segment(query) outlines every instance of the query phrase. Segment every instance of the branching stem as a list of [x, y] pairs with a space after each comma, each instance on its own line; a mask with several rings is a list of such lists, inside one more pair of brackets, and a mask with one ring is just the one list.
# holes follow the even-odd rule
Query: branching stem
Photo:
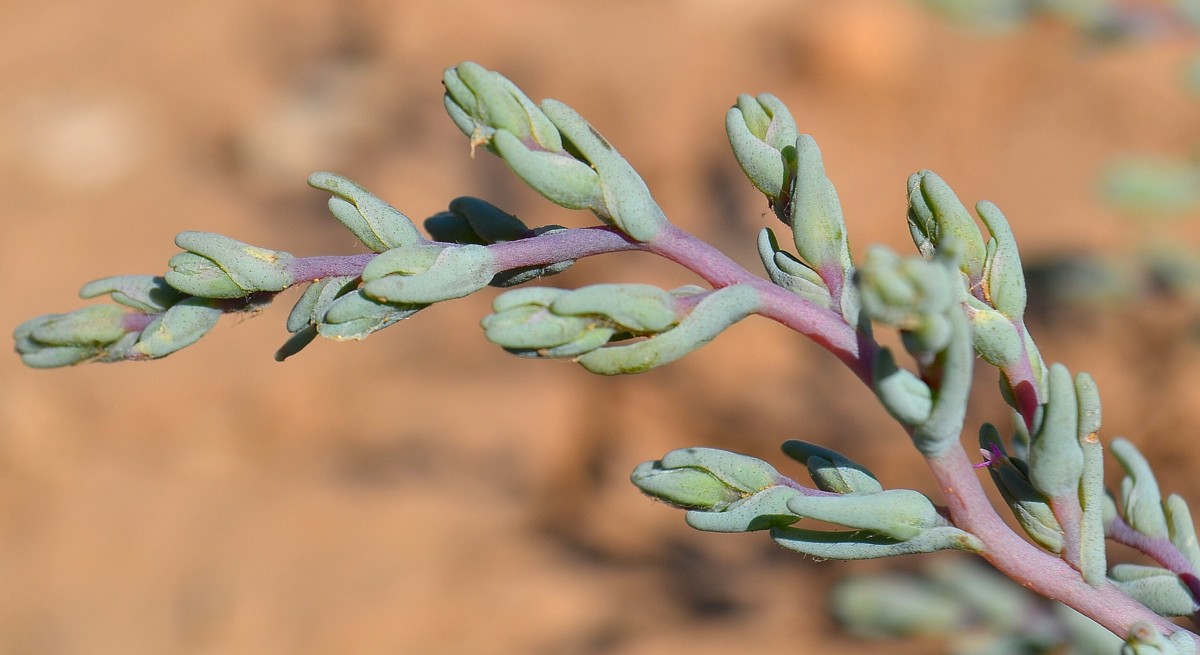
[[[685, 267], [716, 289], [740, 283], [754, 288], [763, 302], [757, 313], [804, 335], [839, 358], [868, 386], [873, 386], [871, 367], [880, 347], [873, 337], [847, 324], [840, 315], [747, 271], [718, 249], [669, 223], [650, 242], [638, 242], [607, 225], [549, 232], [539, 236], [488, 245], [498, 267], [503, 270], [554, 263], [618, 251], [644, 251], [664, 257]], [[1127, 634], [1136, 621], [1146, 621], [1168, 635], [1182, 629], [1147, 609], [1107, 582], [1099, 588], [1088, 585], [1073, 566], [1025, 541], [1003, 522], [982, 488], [976, 472], [959, 443], [926, 459], [943, 495], [952, 524], [976, 536], [985, 546], [980, 554], [996, 568], [1024, 586], [1048, 598], [1065, 603], [1118, 634]], [[1187, 582], [1194, 592], [1200, 594], [1200, 582], [1193, 567], [1168, 540], [1141, 536], [1118, 518], [1109, 529], [1109, 537], [1147, 553]], [[335, 275], [359, 275], [375, 254], [298, 258], [290, 269], [297, 284]], [[1005, 371], [1013, 385], [1022, 416], [1028, 423], [1039, 403], [1033, 362], [1026, 360]]]
[[1188, 587], [1194, 596], [1200, 597], [1200, 575], [1191, 563], [1167, 537], [1151, 537], [1135, 530], [1118, 515], [1106, 526], [1106, 536], [1114, 541], [1135, 549], [1151, 558], [1165, 568], [1178, 576]]
[[1084, 582], [1078, 571], [1062, 560], [1039, 549], [1020, 537], [1005, 524], [988, 499], [962, 447], [956, 444], [939, 455], [928, 459], [928, 463], [946, 501], [954, 525], [975, 535], [984, 543], [985, 548], [981, 555], [1000, 571], [1015, 581], [1049, 599], [1059, 601], [1087, 616], [1118, 635], [1128, 634], [1135, 621], [1145, 621], [1154, 625], [1164, 634], [1171, 634], [1183, 629], [1123, 594], [1115, 585], [1107, 583], [1099, 587], [1093, 587]]

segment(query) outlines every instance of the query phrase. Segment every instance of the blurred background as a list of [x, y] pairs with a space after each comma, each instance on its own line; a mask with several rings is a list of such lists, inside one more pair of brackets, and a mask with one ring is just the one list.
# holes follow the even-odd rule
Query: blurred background
[[[555, 97], [579, 109], [640, 170], [671, 218], [757, 271], [755, 232], [775, 221], [727, 152], [722, 117], [738, 93], [774, 92], [818, 143], [843, 200], [856, 254], [875, 242], [909, 251], [903, 186], [908, 173], [930, 167], [967, 202], [994, 200], [1009, 216], [1035, 278], [1031, 326], [1047, 358], [1096, 375], [1105, 401], [1105, 436], [1128, 434], [1155, 463], [1164, 488], [1200, 500], [1192, 426], [1200, 425], [1196, 295], [1186, 253], [1200, 238], [1187, 171], [1164, 193], [1154, 172], [1102, 182], [1120, 159], [1142, 152], [1169, 162], [1188, 159], [1199, 142], [1200, 107], [1186, 80], [1195, 39], [1161, 24], [1136, 38], [1098, 38], [1054, 19], [966, 26], [905, 0], [580, 2], [447, 0], [163, 3], [144, 0], [5, 2], [0, 29], [0, 272], [4, 331], [35, 315], [75, 309], [77, 287], [102, 275], [163, 272], [176, 232], [201, 229], [301, 255], [363, 252], [303, 180], [314, 169], [343, 172], [418, 221], [460, 195], [483, 196], [533, 224], [590, 224], [591, 217], [549, 206], [482, 151], [477, 158], [441, 109], [441, 71], [465, 59], [502, 71], [534, 98]], [[915, 563], [817, 563], [779, 549], [763, 536], [693, 534], [677, 512], [639, 496], [626, 478], [637, 463], [689, 445], [725, 447], [765, 458], [799, 476], [777, 451], [784, 438], [802, 438], [844, 451], [873, 469], [887, 485], [931, 490], [920, 458], [864, 388], [819, 348], [766, 321], [747, 321], [681, 363], [627, 379], [596, 379], [570, 363], [520, 361], [485, 343], [478, 326], [491, 294], [433, 308], [362, 343], [319, 342], [282, 365], [272, 360], [294, 290], [256, 319], [227, 319], [199, 344], [163, 361], [36, 371], [0, 356], [0, 653], [238, 653], [619, 654], [853, 651], [863, 644], [841, 634], [824, 607], [827, 587], [846, 573]], [[694, 279], [649, 257], [630, 254], [585, 261], [549, 284], [572, 287], [603, 280], [681, 285]], [[985, 419], [1008, 425], [991, 370], [981, 370], [969, 430]], [[1173, 192], [1184, 195], [1164, 219], [1136, 209]], [[936, 652], [937, 644], [907, 642], [897, 652]], [[1171, 261], [1145, 275], [1148, 252]]]

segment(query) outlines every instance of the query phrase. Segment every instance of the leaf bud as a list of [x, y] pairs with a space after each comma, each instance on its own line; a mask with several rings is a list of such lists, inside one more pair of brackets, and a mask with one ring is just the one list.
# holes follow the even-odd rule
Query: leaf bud
[[964, 310], [970, 323], [974, 349], [979, 356], [990, 364], [1002, 369], [1015, 364], [1025, 355], [1024, 341], [1016, 326], [1010, 319], [997, 311], [975, 299], [971, 296]]
[[393, 304], [429, 304], [466, 296], [485, 287], [497, 272], [491, 252], [484, 246], [470, 244], [442, 248], [428, 266], [422, 270], [434, 250], [423, 246], [398, 248], [381, 254], [369, 263], [363, 270], [363, 293], [378, 301]]
[[1054, 364], [1050, 369], [1049, 386], [1050, 394], [1041, 423], [1031, 442], [1029, 456], [1029, 479], [1035, 488], [1051, 498], [1077, 493], [1084, 466], [1084, 456], [1079, 442], [1078, 425], [1079, 414], [1074, 382], [1067, 368], [1060, 364]]
[[1107, 550], [1104, 512], [1108, 498], [1104, 486], [1104, 452], [1097, 433], [1100, 427], [1100, 409], [1098, 392], [1091, 377], [1085, 373], [1078, 373], [1075, 379], [1075, 389], [1079, 409], [1078, 430], [1080, 447], [1083, 453], [1084, 463], [1078, 491], [1081, 509], [1079, 545], [1080, 557], [1079, 568], [1086, 582], [1097, 587], [1105, 583], [1107, 567]]
[[659, 461], [642, 463], [634, 470], [631, 479], [644, 493], [678, 507], [690, 510], [686, 516], [687, 524], [696, 529], [715, 532], [744, 532], [793, 523], [800, 518], [787, 510], [786, 501], [802, 492], [798, 489], [782, 484], [785, 479], [769, 464], [752, 457], [710, 448], [689, 448], [670, 452]]
[[1006, 453], [998, 431], [991, 423], [985, 423], [980, 427], [979, 443], [988, 460], [988, 472], [1020, 525], [1035, 542], [1051, 552], [1062, 552], [1064, 533], [1049, 504], [1049, 500], [1029, 482], [1024, 462], [1016, 458], [1010, 458]]
[[331, 304], [338, 298], [354, 290], [357, 286], [357, 278], [353, 276], [333, 276], [317, 280], [307, 286], [290, 312], [285, 326], [289, 332], [295, 333], [321, 322]]
[[546, 150], [562, 151], [562, 143], [559, 133], [537, 106], [512, 82], [497, 72], [489, 70], [473, 62], [464, 62], [446, 70], [443, 76], [443, 83], [446, 89], [444, 104], [453, 121], [472, 141], [472, 145], [492, 145], [492, 140], [497, 131], [506, 131], [523, 140], [529, 138]]
[[645, 493], [681, 508], [721, 511], [737, 500], [779, 483], [782, 477], [774, 467], [759, 459], [723, 450], [697, 447], [671, 451], [657, 462], [645, 462], [637, 467], [633, 475], [633, 482]]
[[831, 496], [797, 496], [788, 501], [787, 506], [789, 510], [800, 516], [872, 532], [901, 541], [915, 538], [929, 528], [944, 525], [944, 521], [928, 498], [916, 491], [905, 489], [894, 489], [874, 493], [850, 494]]
[[707, 471], [723, 483], [742, 494], [749, 494], [779, 483], [782, 477], [775, 468], [760, 459], [736, 453], [712, 448], [695, 447], [671, 451], [661, 459], [662, 466], [669, 469], [689, 467]]
[[773, 232], [768, 228], [764, 228], [760, 231], [757, 244], [760, 257], [764, 267], [772, 282], [822, 307], [832, 308], [832, 300], [829, 290], [818, 273], [795, 257], [780, 248]]
[[32, 339], [43, 344], [61, 346], [80, 346], [109, 344], [118, 340], [129, 331], [125, 326], [126, 311], [114, 305], [95, 305], [76, 310], [66, 314], [55, 315], [35, 326], [30, 335]]
[[1196, 600], [1187, 586], [1175, 573], [1161, 567], [1120, 563], [1113, 566], [1109, 575], [1120, 590], [1160, 615], [1173, 617], [1178, 616], [1190, 616], [1200, 609], [1200, 604]]
[[986, 260], [981, 281], [984, 299], [998, 311], [1013, 320], [1022, 320], [1027, 300], [1025, 277], [1015, 238], [1005, 217], [993, 203], [982, 201], [976, 205], [976, 210], [991, 235], [987, 248]]
[[1101, 405], [1098, 388], [1093, 378], [1083, 371], [1075, 376], [1075, 388], [1079, 411], [1078, 426], [1078, 436], [1082, 443], [1086, 440], [1097, 441], [1102, 422]]
[[[488, 340], [507, 349], [523, 351], [558, 347], [578, 340], [590, 332], [605, 329], [601, 322], [589, 317], [557, 315], [544, 306], [530, 304], [510, 308], [487, 316], [481, 322]], [[608, 328], [605, 335], [611, 338], [615, 330]]]
[[940, 586], [907, 574], [856, 575], [838, 583], [832, 595], [831, 608], [840, 624], [845, 625], [857, 635], [877, 638], [908, 636], [950, 635], [962, 632], [976, 619], [973, 608]]
[[914, 242], [923, 256], [928, 258], [950, 238], [955, 241], [960, 252], [958, 267], [968, 278], [970, 285], [975, 286], [982, 279], [986, 250], [982, 235], [970, 214], [943, 179], [931, 171], [923, 170], [910, 177], [908, 183], [909, 208], [908, 219], [910, 229]]
[[183, 232], [176, 236], [175, 243], [186, 251], [171, 258], [168, 263], [171, 269], [165, 275], [166, 282], [177, 290], [190, 295], [207, 298], [241, 298], [260, 291], [281, 291], [294, 283], [289, 267], [295, 258], [288, 253], [255, 247], [218, 234], [198, 232]]
[[1110, 442], [1110, 450], [1127, 474], [1121, 483], [1122, 517], [1136, 531], [1153, 538], [1170, 538], [1169, 529], [1158, 484], [1149, 464], [1133, 444], [1127, 440], [1119, 437]]
[[1137, 621], [1132, 624], [1121, 648], [1121, 655], [1194, 655], [1197, 646], [1194, 635], [1185, 630], [1176, 631], [1169, 637], [1164, 637], [1151, 623], [1144, 621]]
[[927, 384], [911, 372], [897, 365], [890, 350], [883, 347], [877, 354], [873, 369], [873, 382], [875, 393], [890, 415], [905, 426], [916, 426], [925, 423], [931, 415], [933, 406], [932, 392]]
[[371, 334], [412, 316], [428, 305], [411, 303], [388, 303], [369, 297], [360, 289], [353, 289], [331, 301], [316, 327], [319, 334], [323, 337], [335, 340], [362, 340]]
[[[531, 135], [523, 107], [501, 81], [503, 77], [497, 72], [489, 70], [473, 62], [462, 62], [458, 66], [447, 69], [444, 75], [444, 83], [448, 94], [473, 120], [476, 126], [490, 128], [496, 131], [507, 130], [522, 139]], [[466, 132], [473, 138], [477, 138], [470, 132]]]
[[46, 315], [26, 321], [18, 326], [13, 333], [16, 351], [25, 365], [35, 368], [52, 368], [77, 364], [93, 359], [101, 355], [107, 346], [124, 337], [128, 333], [121, 325], [125, 312], [110, 305], [84, 308], [71, 313]]
[[466, 196], [456, 198], [450, 202], [448, 207], [450, 212], [465, 219], [473, 232], [484, 243], [496, 243], [517, 240], [533, 236], [533, 232], [517, 217], [482, 199]]
[[493, 138], [493, 144], [497, 153], [526, 184], [553, 203], [568, 209], [584, 209], [603, 212], [606, 206], [600, 176], [593, 167], [565, 152], [561, 153], [532, 149], [510, 132], [498, 131]]
[[727, 533], [755, 531], [793, 524], [801, 518], [788, 510], [787, 501], [791, 498], [801, 494], [800, 490], [785, 486], [771, 486], [734, 502], [721, 511], [715, 511], [699, 509], [688, 511], [685, 516], [686, 523], [694, 529], [711, 532]]
[[657, 333], [665, 330], [677, 323], [678, 319], [675, 308], [675, 299], [666, 291], [650, 285], [640, 284], [595, 284], [558, 296], [549, 307], [557, 315], [598, 315], [632, 332], [639, 333]]
[[959, 292], [958, 283], [944, 265], [914, 257], [902, 258], [883, 247], [872, 247], [857, 273], [856, 281], [864, 311], [871, 319], [902, 329], [907, 349], [915, 353], [930, 353], [942, 351], [949, 343], [954, 331], [946, 314], [955, 306]]
[[450, 211], [443, 211], [426, 218], [423, 223], [425, 230], [434, 241], [446, 243], [486, 245], [488, 243], [475, 232], [466, 218]]
[[692, 468], [669, 469], [662, 466], [660, 462], [644, 462], [636, 467], [631, 477], [633, 483], [644, 493], [678, 508], [687, 509], [700, 508], [719, 511], [743, 497], [742, 493], [726, 485], [713, 475], [700, 469]]
[[603, 346], [616, 334], [617, 329], [599, 316], [578, 316], [557, 314], [549, 309], [554, 302], [575, 292], [566, 290], [541, 287], [530, 287], [507, 292], [497, 297], [492, 304], [494, 313], [484, 318], [481, 323], [487, 339], [520, 356], [561, 358], [574, 357]]
[[643, 242], [651, 240], [668, 221], [658, 204], [653, 199], [643, 179], [625, 159], [581, 116], [573, 109], [565, 104], [554, 100], [545, 100], [540, 108], [598, 174], [603, 207], [593, 209], [601, 219], [616, 227], [635, 240]]
[[164, 357], [196, 342], [213, 328], [223, 313], [221, 309], [211, 306], [211, 302], [202, 298], [189, 298], [173, 305], [151, 322], [141, 333], [136, 343], [130, 349], [127, 357], [152, 359]]
[[828, 280], [830, 274], [838, 274], [839, 280], [845, 278], [853, 268], [849, 249], [847, 232], [839, 199], [835, 187], [826, 174], [820, 150], [813, 138], [805, 133], [795, 141], [795, 175], [791, 182], [787, 222], [792, 228], [795, 247], [801, 259], [818, 271], [832, 288], [841, 288], [841, 283]]
[[1169, 539], [1191, 564], [1194, 569], [1200, 570], [1200, 547], [1187, 502], [1177, 494], [1170, 494], [1163, 506], [1169, 525]]
[[782, 547], [817, 558], [845, 560], [858, 560], [924, 553], [953, 549], [971, 552], [981, 552], [984, 546], [977, 537], [959, 529], [948, 526], [928, 528], [912, 539], [901, 540], [866, 530], [830, 531], [803, 529], [792, 527], [771, 527], [771, 538]]
[[788, 456], [806, 465], [810, 475], [817, 487], [824, 491], [843, 494], [850, 493], [875, 493], [883, 490], [882, 486], [871, 472], [863, 466], [851, 460], [842, 454], [818, 445], [798, 440], [787, 440], [782, 445], [783, 452]]
[[168, 285], [163, 277], [144, 275], [130, 275], [128, 276], [112, 276], [96, 280], [85, 285], [80, 291], [80, 297], [88, 299], [107, 294], [116, 302], [144, 313], [159, 313], [187, 296]]
[[674, 327], [651, 337], [628, 345], [612, 346], [594, 350], [579, 357], [578, 361], [586, 369], [596, 374], [610, 375], [639, 373], [672, 362], [706, 344], [726, 329], [755, 311], [762, 302], [753, 288], [743, 285], [733, 285], [714, 291], [698, 303], [695, 308]]
[[334, 173], [319, 172], [309, 175], [308, 184], [314, 188], [327, 191], [333, 194], [328, 203], [329, 211], [364, 244], [374, 252], [382, 252], [386, 250], [420, 242], [424, 240], [409, 218], [353, 181]]
[[785, 169], [780, 152], [786, 147], [794, 145], [798, 136], [798, 129], [786, 106], [775, 95], [761, 94], [756, 97], [743, 94], [738, 96], [736, 104], [726, 114], [726, 132], [734, 154], [743, 171], [755, 187], [767, 197], [772, 206], [776, 205], [783, 191], [785, 180]]

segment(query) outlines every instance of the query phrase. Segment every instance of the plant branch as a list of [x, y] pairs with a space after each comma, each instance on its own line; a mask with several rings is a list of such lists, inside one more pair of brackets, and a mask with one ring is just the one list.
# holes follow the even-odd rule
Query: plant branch
[[952, 521], [956, 526], [973, 534], [983, 542], [985, 547], [981, 555], [1000, 571], [1022, 585], [1049, 599], [1059, 601], [1087, 616], [1117, 635], [1128, 634], [1135, 622], [1142, 621], [1148, 622], [1167, 635], [1183, 629], [1125, 595], [1116, 586], [1106, 582], [1101, 587], [1093, 587], [1084, 582], [1079, 573], [1064, 561], [1041, 550], [1021, 538], [1004, 523], [988, 499], [970, 462], [959, 444], [927, 460], [946, 501]]
[[758, 314], [775, 321], [807, 337], [836, 356], [868, 386], [872, 383], [871, 363], [880, 346], [872, 338], [848, 325], [841, 316], [749, 272], [713, 246], [689, 233], [671, 225], [664, 228], [649, 245], [649, 250], [678, 263], [699, 275], [716, 288], [735, 284], [745, 284], [754, 288], [763, 300]]
[[1106, 527], [1106, 536], [1116, 542], [1130, 547], [1146, 555], [1177, 576], [1186, 584], [1193, 595], [1200, 598], [1200, 575], [1188, 560], [1167, 537], [1152, 537], [1134, 530], [1121, 516], [1115, 516]]
[[366, 254], [339, 256], [321, 256], [298, 258], [290, 264], [289, 269], [295, 284], [315, 281], [326, 277], [343, 276], [357, 276], [361, 274], [364, 266], [377, 256], [375, 253]]

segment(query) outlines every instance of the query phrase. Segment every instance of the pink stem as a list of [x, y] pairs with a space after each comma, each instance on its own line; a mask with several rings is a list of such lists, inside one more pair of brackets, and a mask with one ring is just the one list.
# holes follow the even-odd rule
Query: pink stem
[[1021, 538], [1004, 523], [987, 497], [963, 449], [957, 445], [929, 459], [928, 463], [946, 501], [951, 520], [955, 526], [973, 534], [984, 543], [984, 550], [980, 554], [1000, 571], [1018, 583], [1047, 598], [1061, 602], [1096, 621], [1115, 634], [1122, 636], [1128, 634], [1134, 623], [1145, 620], [1167, 636], [1182, 629], [1124, 594], [1115, 586], [1107, 582], [1098, 588], [1088, 585], [1074, 568]]

